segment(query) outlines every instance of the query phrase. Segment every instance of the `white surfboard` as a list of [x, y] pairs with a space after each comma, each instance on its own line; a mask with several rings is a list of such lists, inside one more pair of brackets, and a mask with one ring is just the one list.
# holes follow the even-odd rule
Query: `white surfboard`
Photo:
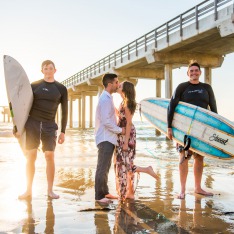
[[22, 149], [24, 153], [26, 153], [26, 149], [25, 145], [26, 141], [26, 135], [24, 127], [29, 115], [33, 100], [33, 95], [31, 85], [28, 78], [26, 73], [21, 65], [13, 58], [9, 56], [5, 55], [3, 57], [4, 65], [5, 81], [8, 99], [10, 111], [14, 126], [19, 134], [20, 135], [19, 142]]

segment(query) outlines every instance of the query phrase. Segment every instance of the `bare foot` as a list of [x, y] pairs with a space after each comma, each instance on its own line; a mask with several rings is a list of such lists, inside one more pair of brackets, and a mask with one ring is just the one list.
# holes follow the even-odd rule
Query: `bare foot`
[[147, 173], [153, 177], [157, 180], [159, 179], [159, 177], [154, 171], [152, 167], [153, 166], [149, 166], [148, 168], [147, 166]]
[[51, 193], [48, 193], [48, 197], [52, 199], [58, 199], [61, 197], [53, 192], [49, 192]]
[[23, 194], [18, 196], [19, 201], [20, 200], [24, 200], [31, 199], [32, 198], [32, 194], [30, 192], [26, 192]]
[[110, 205], [108, 204], [112, 203], [114, 202], [107, 198], [103, 198], [99, 200], [95, 200], [99, 203], [105, 205]]
[[199, 190], [195, 190], [195, 193], [206, 196], [213, 196], [213, 193], [204, 191], [205, 190], [201, 189]]
[[179, 199], [185, 199], [185, 193], [181, 193], [176, 197]]
[[105, 194], [105, 198], [112, 199], [118, 199], [118, 196], [115, 196], [111, 194], [107, 194], [106, 196]]

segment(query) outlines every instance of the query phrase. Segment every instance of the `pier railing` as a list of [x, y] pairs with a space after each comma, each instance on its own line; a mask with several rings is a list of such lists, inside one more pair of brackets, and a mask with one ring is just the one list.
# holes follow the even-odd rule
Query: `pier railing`
[[135, 54], [135, 56], [138, 56], [138, 51], [143, 48], [147, 52], [148, 46], [154, 43], [154, 47], [157, 48], [157, 43], [160, 39], [165, 38], [168, 43], [169, 41], [169, 35], [179, 30], [181, 38], [183, 35], [183, 28], [191, 24], [196, 24], [196, 29], [199, 29], [199, 20], [212, 14], [214, 14], [214, 21], [218, 20], [218, 10], [228, 6], [233, 5], [234, 10], [234, 4], [233, 0], [206, 0], [192, 8], [172, 19], [167, 22], [144, 35], [131, 42], [123, 47], [117, 50], [93, 64], [70, 77], [62, 82], [66, 87], [70, 87], [76, 85], [85, 81], [94, 76], [102, 70], [108, 69], [111, 67], [116, 66], [117, 62], [123, 62], [123, 58], [131, 59], [131, 55]]

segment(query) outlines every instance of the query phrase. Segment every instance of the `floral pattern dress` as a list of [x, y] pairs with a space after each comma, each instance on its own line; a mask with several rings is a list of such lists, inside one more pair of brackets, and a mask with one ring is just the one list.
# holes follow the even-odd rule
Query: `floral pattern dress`
[[[117, 143], [116, 148], [116, 160], [115, 165], [116, 183], [116, 187], [120, 200], [124, 199], [126, 194], [129, 187], [130, 186], [132, 186], [132, 190], [134, 190], [134, 173], [133, 173], [135, 168], [134, 163], [136, 144], [136, 133], [135, 126], [132, 124], [127, 151], [123, 151], [123, 147], [125, 139], [125, 135], [119, 134], [118, 135]], [[120, 106], [118, 116], [118, 126], [121, 127], [126, 127], [127, 122], [125, 114], [125, 109], [122, 102]]]

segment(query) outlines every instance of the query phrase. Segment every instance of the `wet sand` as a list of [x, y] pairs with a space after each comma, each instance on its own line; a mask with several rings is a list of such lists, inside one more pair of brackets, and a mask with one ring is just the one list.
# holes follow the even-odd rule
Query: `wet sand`
[[[161, 175], [161, 179], [157, 181], [145, 174], [141, 174], [137, 188], [135, 201], [130, 201], [119, 205], [117, 200], [106, 208], [101, 206], [94, 202], [94, 182], [97, 150], [93, 138], [93, 129], [83, 131], [76, 129], [67, 131], [65, 144], [56, 146], [56, 165], [55, 192], [61, 196], [59, 200], [49, 200], [46, 195], [47, 183], [46, 185], [45, 162], [42, 152], [38, 153], [33, 191], [33, 197], [31, 201], [18, 201], [17, 196], [25, 190], [25, 160], [16, 141], [11, 135], [4, 124], [4, 132], [0, 137], [0, 175], [1, 179], [0, 186], [0, 233], [63, 233], [67, 234], [74, 233], [213, 233], [234, 233], [234, 188], [233, 184], [234, 172], [234, 164], [221, 161], [208, 160], [204, 169], [203, 180], [204, 188], [215, 193], [214, 197], [205, 197], [193, 193], [193, 183], [192, 160], [190, 162], [186, 198], [181, 200], [174, 198], [179, 191], [179, 181], [175, 149], [172, 142], [167, 141], [162, 137], [155, 139], [152, 135], [146, 139], [139, 129], [138, 134], [137, 157], [135, 161], [137, 165], [146, 166], [150, 165]], [[112, 165], [109, 177], [109, 185], [111, 194], [116, 194], [114, 172]]]

